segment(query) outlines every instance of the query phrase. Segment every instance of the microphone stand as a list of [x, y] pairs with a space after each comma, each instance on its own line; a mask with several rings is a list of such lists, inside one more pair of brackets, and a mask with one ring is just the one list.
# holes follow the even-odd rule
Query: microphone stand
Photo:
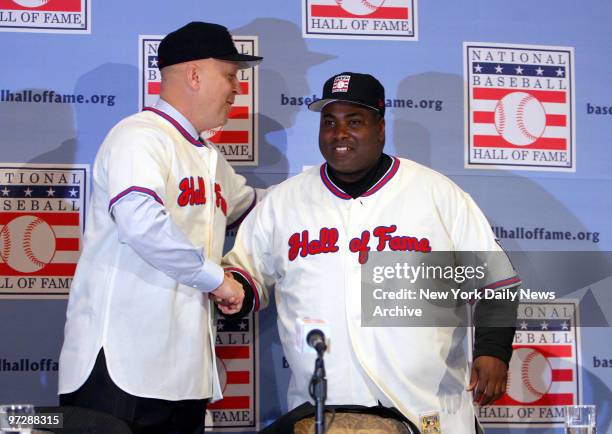
[[314, 373], [311, 380], [311, 383], [313, 391], [311, 394], [315, 401], [315, 434], [325, 434], [325, 403], [327, 391], [327, 382], [323, 357], [324, 353], [324, 349], [317, 345], [317, 358], [315, 362], [315, 366]]

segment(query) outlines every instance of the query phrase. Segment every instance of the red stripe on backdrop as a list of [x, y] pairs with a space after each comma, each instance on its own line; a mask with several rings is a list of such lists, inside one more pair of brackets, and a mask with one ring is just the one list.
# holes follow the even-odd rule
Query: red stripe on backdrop
[[230, 111], [229, 118], [232, 119], [248, 119], [248, 107], [246, 106], [233, 106]]
[[247, 396], [230, 396], [214, 403], [208, 404], [207, 408], [212, 410], [233, 409], [250, 409], [250, 398]]
[[159, 95], [161, 83], [159, 82], [149, 82], [148, 85], [148, 92], [146, 92], [150, 95]]
[[[476, 123], [495, 124], [495, 112], [473, 111], [473, 122]], [[566, 115], [555, 115], [547, 114], [546, 117], [546, 126], [566, 126]]]
[[209, 138], [210, 142], [225, 144], [223, 143], [236, 144], [245, 144], [249, 142], [248, 131], [219, 131], [213, 136]]
[[476, 123], [484, 123], [491, 124], [495, 123], [495, 113], [493, 112], [489, 112], [475, 111], [473, 114], [473, 122]]
[[409, 12], [408, 8], [394, 7], [380, 7], [368, 15], [355, 15], [348, 12], [339, 6], [329, 5], [311, 5], [311, 16], [314, 17], [346, 18], [381, 19], [408, 19], [409, 15]]
[[0, 215], [0, 225], [6, 224], [17, 217], [28, 216], [38, 217], [51, 225], [64, 226], [79, 226], [79, 213], [20, 213], [2, 212]]
[[[159, 82], [155, 82], [151, 81], [153, 82], [148, 82], [147, 86], [148, 94], [153, 95], [157, 95], [160, 93], [160, 89], [161, 83]], [[240, 82], [240, 87], [242, 96], [243, 95], [248, 95], [249, 93], [249, 83], [247, 82]]]
[[249, 384], [250, 380], [250, 375], [249, 371], [226, 371], [227, 384]]
[[73, 276], [76, 269], [76, 264], [52, 263], [45, 266], [41, 269], [35, 272], [22, 273], [14, 270], [4, 263], [0, 263], [0, 275], [5, 276]]
[[549, 126], [558, 126], [563, 127], [567, 125], [567, 116], [565, 115], [557, 115], [547, 114], [546, 117], [546, 125]]
[[572, 347], [568, 345], [548, 345], [544, 346], [522, 345], [513, 345], [513, 349], [526, 348], [533, 349], [541, 353], [546, 357], [563, 357], [568, 358], [572, 357]]
[[546, 394], [539, 399], [533, 402], [527, 403], [520, 402], [513, 399], [506, 394], [504, 395], [498, 400], [495, 403], [496, 406], [501, 406], [505, 405], [510, 406], [523, 406], [527, 405], [532, 406], [543, 406], [566, 405], [571, 405], [575, 403], [574, 396], [572, 393], [550, 393]]
[[46, 11], [75, 12], [81, 12], [81, 0], [50, 0], [43, 5], [36, 7], [25, 7], [18, 4], [11, 0], [0, 0], [0, 9], [17, 10]]
[[506, 141], [500, 136], [474, 135], [474, 147], [489, 148], [501, 148], [524, 149], [551, 150], [567, 150], [566, 140], [561, 138], [540, 138], [530, 145], [519, 146]]
[[218, 358], [225, 359], [248, 359], [250, 356], [250, 350], [249, 346], [216, 346], [215, 351]]
[[573, 381], [573, 371], [570, 369], [553, 369], [552, 372], [552, 381], [566, 382], [570, 382]]
[[56, 250], [61, 251], [78, 251], [79, 249], [79, 239], [77, 238], [56, 238]]
[[541, 102], [558, 103], [565, 103], [567, 94], [562, 91], [540, 91], [525, 89], [510, 89], [488, 88], [473, 88], [473, 99], [494, 100], [499, 100], [510, 93], [521, 92], [530, 94]]

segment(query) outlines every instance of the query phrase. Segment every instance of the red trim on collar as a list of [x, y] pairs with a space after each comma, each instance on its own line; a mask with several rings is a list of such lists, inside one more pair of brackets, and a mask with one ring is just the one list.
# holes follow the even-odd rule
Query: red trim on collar
[[202, 147], [207, 146], [199, 140], [193, 138], [189, 132], [184, 128], [180, 125], [181, 124], [169, 115], [155, 108], [151, 107], [145, 107], [142, 111], [150, 111], [160, 116], [172, 124], [184, 137], [186, 139], [193, 145], [198, 147]]
[[361, 196], [365, 197], [369, 196], [375, 193], [379, 190], [397, 173], [400, 162], [398, 158], [392, 157], [394, 161], [391, 166], [388, 170], [386, 174], [372, 187]]
[[[393, 161], [390, 167], [386, 173], [377, 183], [359, 197], [366, 197], [374, 194], [390, 181], [397, 172], [399, 168], [400, 160], [395, 157], [391, 157]], [[346, 200], [352, 199], [352, 197], [336, 186], [331, 180], [327, 172], [327, 163], [324, 163], [320, 168], [320, 175], [323, 183], [330, 191], [333, 194], [341, 199]]]
[[333, 183], [328, 176], [327, 171], [327, 163], [324, 163], [320, 169], [320, 175], [322, 180], [324, 184], [331, 192], [331, 193], [340, 198], [346, 200], [353, 198], [337, 187]]

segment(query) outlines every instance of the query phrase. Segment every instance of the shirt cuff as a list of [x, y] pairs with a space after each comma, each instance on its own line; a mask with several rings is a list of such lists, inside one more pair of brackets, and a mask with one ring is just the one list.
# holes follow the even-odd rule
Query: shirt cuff
[[218, 288], [222, 283], [224, 279], [224, 271], [222, 267], [215, 263], [209, 260], [205, 260], [200, 271], [196, 275], [191, 286], [203, 292], [211, 292]]

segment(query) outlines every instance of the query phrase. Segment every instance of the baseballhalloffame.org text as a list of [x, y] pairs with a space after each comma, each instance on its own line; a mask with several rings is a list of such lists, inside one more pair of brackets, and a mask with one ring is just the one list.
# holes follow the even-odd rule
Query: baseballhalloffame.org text
[[[432, 110], [438, 112], [443, 110], [443, 101], [434, 99], [422, 99], [400, 98], [387, 98], [385, 101], [385, 106], [388, 110], [390, 108], [413, 109]], [[307, 106], [313, 102], [320, 99], [315, 95], [298, 97], [281, 93], [280, 98], [281, 106]]]
[[58, 372], [58, 361], [52, 358], [40, 358], [36, 359], [23, 357], [18, 359], [12, 358], [0, 358], [0, 372]]
[[13, 91], [6, 89], [0, 89], [0, 102], [40, 103], [55, 104], [91, 104], [104, 105], [111, 107], [115, 105], [116, 95], [105, 95], [93, 94], [88, 96], [83, 94], [58, 93], [52, 90], [27, 90]]
[[492, 226], [493, 231], [497, 239], [513, 239], [565, 241], [587, 241], [597, 244], [600, 240], [600, 232], [586, 231], [578, 231], [578, 232], [563, 230], [551, 230], [541, 227], [530, 228], [519, 226], [512, 227], [498, 226]]
[[587, 102], [586, 107], [586, 113], [589, 115], [612, 115], [612, 105], [607, 106], [605, 105], [598, 105], [592, 104], [589, 102]]

